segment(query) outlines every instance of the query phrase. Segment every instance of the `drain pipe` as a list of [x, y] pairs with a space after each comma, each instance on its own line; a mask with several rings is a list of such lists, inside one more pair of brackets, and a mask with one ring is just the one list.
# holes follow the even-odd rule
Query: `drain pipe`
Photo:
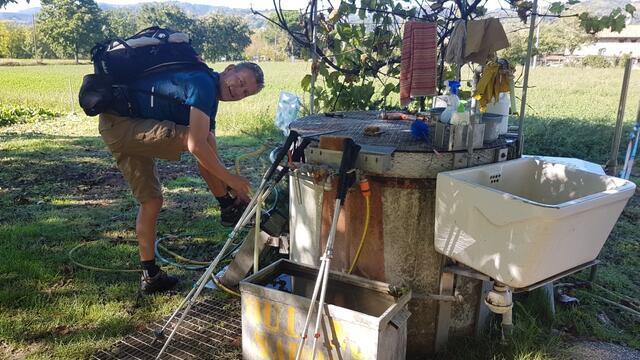
[[511, 337], [513, 331], [512, 308], [513, 310], [512, 291], [507, 285], [497, 282], [495, 282], [492, 290], [487, 295], [484, 301], [491, 312], [502, 315], [502, 342]]

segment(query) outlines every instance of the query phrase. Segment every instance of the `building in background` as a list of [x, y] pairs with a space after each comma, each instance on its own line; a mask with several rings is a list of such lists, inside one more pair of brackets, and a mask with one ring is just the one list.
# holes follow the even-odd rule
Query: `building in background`
[[637, 66], [640, 58], [640, 25], [628, 25], [619, 33], [606, 30], [596, 34], [596, 42], [579, 48], [574, 51], [573, 55], [577, 57], [582, 57], [590, 55], [600, 55], [609, 58], [622, 57], [626, 55], [631, 57]]

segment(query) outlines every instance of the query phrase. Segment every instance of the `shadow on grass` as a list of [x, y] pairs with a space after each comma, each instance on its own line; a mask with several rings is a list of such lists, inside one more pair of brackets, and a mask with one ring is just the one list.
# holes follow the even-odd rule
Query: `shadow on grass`
[[[526, 119], [524, 125], [524, 154], [538, 155], [572, 157], [603, 164], [609, 159], [615, 124], [609, 119], [584, 120], [575, 118], [554, 118], [533, 116]], [[619, 161], [623, 161], [624, 153], [626, 149], [629, 134], [632, 129], [631, 122], [624, 125], [619, 155]]]
[[[134, 228], [137, 206], [112, 158], [99, 137], [92, 136], [80, 137], [33, 133], [1, 133], [0, 139], [0, 250], [0, 339], [14, 345], [35, 342], [66, 357], [84, 357], [95, 348], [91, 340], [117, 338], [152, 320], [162, 317], [182, 298], [181, 294], [151, 296], [142, 300], [138, 297], [139, 273], [96, 272], [73, 265], [68, 258], [69, 251], [79, 244], [87, 242], [86, 246], [77, 252], [77, 257], [87, 265], [116, 269], [135, 269], [139, 267], [136, 242], [124, 242], [135, 238]], [[159, 236], [170, 234], [182, 236], [174, 244], [167, 240], [166, 246], [183, 249], [193, 242], [199, 251], [189, 253], [199, 260], [209, 260], [229, 231], [219, 225], [217, 204], [199, 177], [193, 158], [185, 154], [179, 162], [158, 161], [158, 170], [164, 187], [165, 207], [161, 213], [158, 230]], [[231, 164], [238, 154], [253, 150], [259, 142], [249, 135], [219, 137], [220, 154], [226, 164]], [[243, 174], [253, 178], [262, 174], [261, 161], [254, 159], [243, 164]], [[190, 282], [200, 274], [174, 270], [184, 280], [182, 290], [190, 289]], [[89, 243], [95, 240], [110, 240], [103, 243]]]

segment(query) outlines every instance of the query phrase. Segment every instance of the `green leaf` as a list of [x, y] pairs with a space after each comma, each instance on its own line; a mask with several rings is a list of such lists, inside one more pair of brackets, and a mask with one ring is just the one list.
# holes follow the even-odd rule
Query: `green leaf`
[[565, 7], [563, 3], [561, 2], [553, 2], [549, 8], [549, 12], [553, 14], [559, 15], [560, 14], [565, 10]]
[[618, 16], [614, 18], [611, 24], [611, 30], [616, 32], [620, 32], [625, 28], [626, 22], [626, 17], [623, 15], [618, 15]]
[[631, 4], [626, 4], [625, 7], [625, 11], [631, 15], [632, 16], [633, 16], [636, 10], [635, 6], [634, 6]]
[[391, 84], [386, 84], [383, 90], [382, 95], [386, 97], [387, 96], [395, 90], [395, 85]]
[[352, 29], [350, 25], [345, 23], [341, 23], [337, 25], [336, 29], [342, 40], [348, 41], [352, 36]]
[[310, 91], [311, 76], [310, 74], [306, 74], [301, 81], [301, 86], [303, 90], [307, 92]]

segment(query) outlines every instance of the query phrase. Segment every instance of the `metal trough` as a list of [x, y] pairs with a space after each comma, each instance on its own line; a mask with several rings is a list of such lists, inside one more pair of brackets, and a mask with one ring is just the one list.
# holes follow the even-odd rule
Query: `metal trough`
[[[407, 320], [410, 314], [406, 307], [411, 297], [409, 290], [400, 293], [384, 283], [338, 273], [331, 272], [329, 276], [325, 313], [321, 327], [320, 344], [317, 359], [404, 359], [406, 355]], [[309, 306], [317, 271], [316, 267], [306, 266], [283, 259], [239, 283], [242, 296], [242, 336], [243, 359], [253, 360], [262, 359], [294, 359]], [[312, 336], [310, 335], [302, 354], [302, 359], [310, 359]], [[310, 325], [310, 329], [315, 328], [315, 315]]]

